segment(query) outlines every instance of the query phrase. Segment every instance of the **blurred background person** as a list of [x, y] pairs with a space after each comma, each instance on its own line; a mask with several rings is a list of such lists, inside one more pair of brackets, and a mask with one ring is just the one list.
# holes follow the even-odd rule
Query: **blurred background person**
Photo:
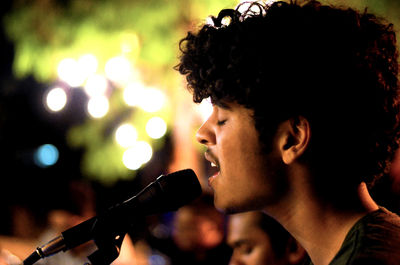
[[152, 247], [162, 253], [167, 257], [166, 264], [179, 265], [183, 264], [198, 265], [209, 265], [216, 264], [221, 265], [228, 264], [231, 253], [231, 250], [225, 241], [225, 215], [216, 210], [213, 204], [213, 198], [209, 195], [204, 195], [193, 202], [178, 209], [171, 218], [171, 230], [168, 238], [152, 240], [148, 242]]
[[0, 265], [20, 265], [22, 262], [19, 258], [8, 250], [0, 247]]
[[[89, 183], [82, 181], [71, 181], [69, 188], [69, 192], [66, 205], [58, 209], [54, 209], [49, 212], [47, 218], [47, 226], [38, 239], [38, 245], [40, 246], [48, 242], [66, 230], [85, 221], [90, 218], [96, 215], [96, 197], [94, 191]], [[75, 265], [84, 264], [89, 261], [87, 257], [95, 251], [96, 251], [97, 247], [93, 241], [90, 241], [64, 252], [59, 252], [52, 256], [42, 259], [37, 262], [38, 265]], [[126, 235], [122, 244], [119, 257], [111, 264], [116, 265], [137, 265], [136, 258], [132, 241], [129, 235]]]
[[[48, 242], [69, 228], [74, 226], [96, 215], [96, 208], [95, 203], [96, 199], [92, 188], [88, 183], [80, 181], [72, 181], [69, 185], [67, 194], [66, 203], [62, 204], [57, 208], [51, 209], [47, 215], [47, 221], [46, 225], [38, 239], [38, 247]], [[36, 264], [43, 265], [68, 265], [83, 264], [88, 261], [86, 257], [96, 250], [95, 246], [91, 241], [82, 245], [64, 252], [60, 252], [52, 256], [39, 260]]]
[[308, 260], [306, 252], [299, 244], [280, 224], [270, 217], [261, 212], [255, 211], [248, 212], [230, 215], [228, 221], [228, 226], [227, 243], [232, 247], [233, 251], [229, 265], [299, 265], [304, 264]]

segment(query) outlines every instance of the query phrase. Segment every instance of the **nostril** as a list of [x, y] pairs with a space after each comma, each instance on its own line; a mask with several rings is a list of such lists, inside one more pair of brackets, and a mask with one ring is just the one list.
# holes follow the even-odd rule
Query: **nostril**
[[200, 128], [196, 135], [196, 140], [201, 144], [205, 144], [203, 145], [207, 144], [208, 140], [207, 142], [207, 136], [206, 138], [204, 133], [201, 133], [204, 131], [199, 130], [202, 128]]
[[207, 144], [207, 140], [205, 139], [201, 139], [199, 142], [202, 144]]

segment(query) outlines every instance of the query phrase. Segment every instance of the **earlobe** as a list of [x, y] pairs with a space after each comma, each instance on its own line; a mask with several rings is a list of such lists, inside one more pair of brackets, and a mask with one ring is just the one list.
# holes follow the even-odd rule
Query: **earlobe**
[[310, 127], [308, 120], [302, 116], [298, 116], [298, 117], [290, 119], [283, 123], [282, 133], [281, 138], [281, 145], [280, 147], [282, 155], [282, 159], [285, 164], [289, 164], [294, 161], [304, 153], [308, 146], [311, 134]]

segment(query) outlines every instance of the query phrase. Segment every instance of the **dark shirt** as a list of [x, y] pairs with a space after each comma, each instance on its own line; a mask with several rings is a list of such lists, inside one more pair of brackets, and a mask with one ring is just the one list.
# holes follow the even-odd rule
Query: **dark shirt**
[[[384, 208], [382, 206], [379, 210], [369, 213], [357, 222], [348, 233], [339, 251], [329, 265], [400, 265], [400, 217]], [[309, 265], [312, 265], [311, 261]]]

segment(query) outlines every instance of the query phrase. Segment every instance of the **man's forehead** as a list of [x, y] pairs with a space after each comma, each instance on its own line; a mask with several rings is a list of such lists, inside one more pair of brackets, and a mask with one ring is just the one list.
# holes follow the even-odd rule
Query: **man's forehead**
[[223, 99], [211, 99], [211, 103], [214, 107], [215, 106], [225, 109], [232, 109], [232, 108], [236, 103], [237, 105], [237, 103]]

